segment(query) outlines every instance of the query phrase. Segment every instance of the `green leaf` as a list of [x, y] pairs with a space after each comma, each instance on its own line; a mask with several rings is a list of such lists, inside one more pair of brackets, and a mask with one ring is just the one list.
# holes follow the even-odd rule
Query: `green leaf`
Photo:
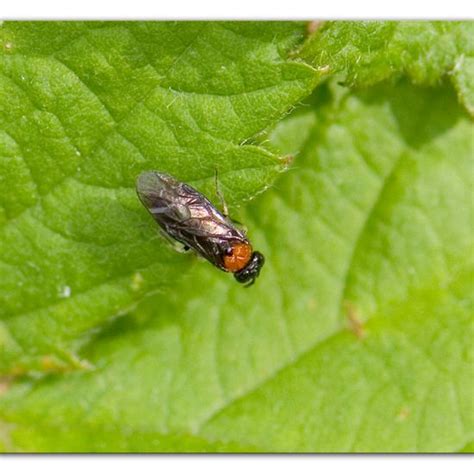
[[65, 22], [5, 23], [0, 26], [0, 335], [0, 373], [20, 374], [29, 370], [58, 371], [87, 366], [75, 353], [105, 323], [130, 309], [147, 294], [167, 291], [190, 265], [190, 257], [177, 255], [156, 234], [156, 227], [136, 197], [134, 188], [137, 175], [143, 170], [159, 169], [193, 184], [215, 199], [214, 178], [216, 170], [230, 206], [247, 200], [270, 185], [286, 163], [267, 148], [246, 143], [283, 116], [289, 108], [310, 93], [319, 75], [309, 66], [288, 59], [288, 53], [301, 42], [305, 26], [296, 23], [122, 22], [98, 23]]
[[282, 153], [300, 151], [291, 170], [279, 178], [274, 187], [251, 203], [242, 217], [256, 246], [268, 259], [256, 284], [247, 291], [206, 263], [196, 265], [173, 288], [159, 296], [149, 296], [131, 315], [116, 320], [85, 347], [80, 355], [93, 363], [93, 370], [21, 381], [5, 387], [0, 403], [4, 449], [30, 451], [401, 451], [406, 452], [461, 451], [473, 440], [473, 339], [472, 142], [473, 125], [448, 87], [422, 88], [401, 83], [381, 85], [365, 92], [349, 93], [333, 85], [319, 88], [310, 104], [279, 124], [271, 136], [273, 146], [282, 148]]
[[414, 83], [428, 85], [439, 84], [444, 75], [450, 78], [456, 90], [460, 101], [473, 116], [474, 114], [474, 84], [473, 80], [474, 48], [474, 23], [470, 21], [437, 21], [433, 22], [423, 21], [334, 21], [325, 23], [306, 41], [299, 54], [304, 59], [321, 69], [329, 69], [332, 74], [342, 74], [346, 83], [353, 87], [369, 86], [390, 78], [397, 78], [406, 74]]

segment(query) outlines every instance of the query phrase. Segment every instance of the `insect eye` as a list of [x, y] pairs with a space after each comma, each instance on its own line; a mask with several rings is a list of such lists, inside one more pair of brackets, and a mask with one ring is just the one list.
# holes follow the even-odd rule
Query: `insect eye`
[[232, 256], [233, 254], [233, 249], [232, 247], [228, 247], [225, 251], [225, 255], [228, 256]]

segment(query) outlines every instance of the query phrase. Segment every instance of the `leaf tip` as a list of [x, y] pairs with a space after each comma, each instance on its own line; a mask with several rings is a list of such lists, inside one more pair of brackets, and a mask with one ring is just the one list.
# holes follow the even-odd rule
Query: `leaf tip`
[[292, 164], [294, 162], [295, 156], [293, 155], [284, 155], [286, 156], [279, 157], [279, 161], [282, 166], [282, 171], [286, 171]]

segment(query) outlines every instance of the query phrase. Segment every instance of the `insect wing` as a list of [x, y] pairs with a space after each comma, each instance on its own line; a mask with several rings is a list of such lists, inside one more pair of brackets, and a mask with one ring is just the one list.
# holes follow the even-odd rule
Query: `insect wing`
[[140, 175], [137, 181], [137, 191], [139, 198], [165, 232], [174, 239], [193, 249], [216, 266], [224, 270], [223, 257], [227, 248], [234, 242], [247, 242], [245, 234], [237, 228], [227, 219], [198, 191], [186, 184], [178, 181], [172, 177], [163, 173], [155, 172], [147, 172]]
[[163, 225], [169, 222], [179, 222], [188, 219], [191, 215], [185, 204], [190, 199], [187, 194], [183, 196], [181, 188], [182, 183], [170, 176], [161, 173], [153, 172], [147, 172], [140, 175], [137, 181], [137, 193], [140, 200], [159, 224]]

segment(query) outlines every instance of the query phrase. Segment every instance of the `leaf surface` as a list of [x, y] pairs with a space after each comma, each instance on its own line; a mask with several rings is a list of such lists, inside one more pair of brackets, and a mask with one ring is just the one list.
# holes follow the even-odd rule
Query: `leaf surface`
[[302, 41], [303, 26], [297, 23], [141, 22], [82, 23], [78, 22], [4, 22], [0, 27], [0, 249], [0, 373], [17, 375], [31, 370], [59, 371], [88, 366], [77, 357], [77, 351], [102, 325], [131, 308], [146, 295], [167, 290], [190, 265], [190, 257], [175, 254], [157, 234], [156, 227], [135, 195], [135, 179], [141, 171], [155, 169], [172, 174], [216, 198], [214, 179], [216, 171], [230, 206], [247, 200], [270, 185], [286, 163], [266, 147], [246, 143], [283, 116], [295, 103], [310, 93], [319, 75], [308, 65], [288, 59], [288, 53]]
[[404, 83], [382, 84], [365, 92], [349, 93], [333, 85], [322, 86], [309, 105], [281, 122], [270, 136], [274, 147], [285, 153], [300, 150], [291, 170], [279, 178], [274, 187], [251, 203], [240, 217], [255, 245], [268, 259], [256, 284], [247, 291], [206, 263], [196, 265], [174, 286], [159, 296], [149, 296], [131, 315], [115, 320], [79, 353], [93, 364], [94, 370], [21, 381], [5, 388], [0, 404], [5, 449], [31, 451], [247, 451], [389, 452], [461, 451], [473, 440], [473, 355], [472, 140], [473, 126], [449, 87], [423, 88]]
[[304, 44], [300, 51], [300, 56], [322, 70], [326, 69], [332, 74], [341, 74], [345, 82], [352, 87], [366, 87], [388, 79], [397, 79], [402, 76], [408, 76], [415, 84], [426, 85], [439, 84], [444, 77], [449, 77], [456, 90], [458, 98], [472, 116], [474, 113], [474, 21], [333, 21], [323, 23]]

